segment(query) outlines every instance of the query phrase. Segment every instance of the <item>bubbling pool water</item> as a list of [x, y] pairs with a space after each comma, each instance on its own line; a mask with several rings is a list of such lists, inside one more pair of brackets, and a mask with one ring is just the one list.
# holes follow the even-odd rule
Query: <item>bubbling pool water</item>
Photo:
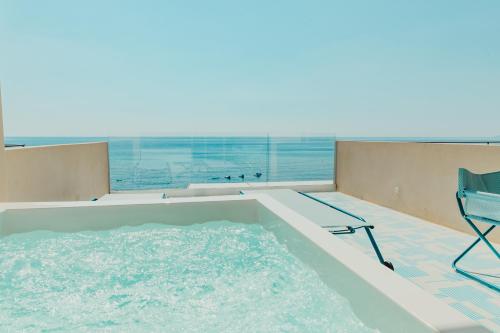
[[375, 332], [363, 324], [353, 313], [346, 299], [324, 284], [315, 272], [292, 255], [272, 234], [259, 225], [219, 221], [182, 227], [178, 226], [152, 224], [95, 232], [61, 233], [42, 231], [11, 235], [0, 239], [0, 331], [57, 331], [198, 332]]

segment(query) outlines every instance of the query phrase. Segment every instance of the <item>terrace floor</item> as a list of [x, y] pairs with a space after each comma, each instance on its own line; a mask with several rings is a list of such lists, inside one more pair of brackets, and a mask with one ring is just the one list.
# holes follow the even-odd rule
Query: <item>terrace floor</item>
[[[327, 202], [350, 211], [365, 218], [368, 222], [376, 226], [374, 233], [378, 243], [385, 258], [394, 264], [396, 273], [409, 280], [437, 297], [472, 319], [477, 321], [495, 332], [500, 332], [500, 294], [458, 274], [451, 267], [452, 260], [474, 240], [472, 236], [456, 231], [383, 207], [337, 192], [313, 193], [317, 197]], [[500, 276], [498, 261], [486, 247], [481, 245], [470, 253], [470, 257], [463, 260], [461, 267], [474, 271], [486, 272]], [[340, 235], [345, 241], [369, 255], [376, 258], [368, 239], [363, 231], [352, 235]], [[496, 282], [500, 282], [500, 278], [496, 278]]]

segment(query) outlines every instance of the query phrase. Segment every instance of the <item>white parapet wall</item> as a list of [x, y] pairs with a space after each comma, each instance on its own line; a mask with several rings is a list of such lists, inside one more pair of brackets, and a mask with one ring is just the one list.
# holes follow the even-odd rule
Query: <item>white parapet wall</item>
[[104, 142], [31, 147], [4, 148], [4, 135], [2, 115], [2, 102], [0, 93], [0, 202], [61, 201], [87, 200], [100, 197], [110, 192], [109, 175], [108, 144]]
[[64, 201], [87, 200], [100, 197], [110, 192], [109, 175], [108, 146], [107, 142], [99, 142], [95, 143], [72, 144], [32, 147], [8, 148], [4, 151], [5, 179], [4, 188], [6, 192], [4, 201]]
[[[372, 142], [338, 141], [337, 146], [336, 171], [336, 183], [338, 191], [384, 206], [451, 228], [471, 234], [471, 230], [462, 219], [459, 213], [455, 196], [457, 190], [458, 174], [458, 169], [462, 167], [477, 173], [491, 172], [500, 170], [500, 145], [472, 144], [455, 144], [400, 142]], [[500, 232], [492, 235], [495, 241], [500, 241]]]

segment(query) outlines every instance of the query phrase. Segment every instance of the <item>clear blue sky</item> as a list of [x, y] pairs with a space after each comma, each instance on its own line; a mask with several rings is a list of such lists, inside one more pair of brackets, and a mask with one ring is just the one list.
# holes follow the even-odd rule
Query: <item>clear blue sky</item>
[[500, 0], [356, 1], [187, 1], [44, 1], [0, 0], [0, 77], [3, 97], [5, 134], [9, 136], [24, 135], [137, 135], [234, 133], [312, 134], [335, 133], [342, 136], [488, 136], [500, 134]]

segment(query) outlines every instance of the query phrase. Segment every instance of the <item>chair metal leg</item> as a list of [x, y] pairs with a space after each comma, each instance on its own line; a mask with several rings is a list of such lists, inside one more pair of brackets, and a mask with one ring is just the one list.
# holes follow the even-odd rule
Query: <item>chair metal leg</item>
[[[345, 234], [351, 234], [355, 233], [355, 229], [349, 226], [347, 226], [343, 229], [339, 230], [329, 230], [330, 233], [334, 235]], [[330, 228], [330, 226], [323, 226], [323, 228], [327, 228], [326, 229]]]
[[[370, 229], [374, 227], [370, 225], [365, 226], [367, 227], [363, 226], [354, 228], [347, 226], [345, 230], [337, 231], [328, 231], [332, 234], [347, 234], [354, 233], [356, 229], [362, 228], [365, 229], [370, 240], [372, 246], [375, 252], [380, 263], [394, 271], [394, 267], [392, 263], [388, 261], [385, 261], [377, 244]], [[300, 194], [322, 204], [327, 206], [356, 219], [366, 223], [365, 219], [352, 213], [340, 208], [330, 204], [322, 200], [303, 192], [297, 192]], [[328, 226], [324, 226], [324, 228], [328, 228]]]
[[483, 234], [469, 219], [465, 218], [466, 220], [471, 226], [476, 233], [477, 233], [479, 237], [465, 250], [453, 261], [452, 266], [454, 270], [458, 273], [479, 283], [485, 286], [498, 292], [500, 292], [500, 287], [496, 286], [493, 284], [485, 280], [480, 278], [475, 275], [464, 270], [458, 267], [457, 264], [460, 260], [482, 240], [486, 243], [491, 250], [496, 254], [497, 258], [499, 258], [499, 254], [497, 250], [493, 246], [485, 237], [497, 226], [494, 225], [490, 226]]
[[496, 225], [491, 225], [484, 233], [480, 231], [470, 218], [468, 218], [465, 212], [461, 198], [458, 191], [456, 194], [456, 198], [460, 213], [465, 220], [479, 237], [466, 249], [453, 261], [452, 266], [454, 270], [458, 273], [483, 285], [500, 293], [500, 287], [493, 284], [485, 280], [478, 277], [477, 274], [473, 274], [462, 269], [457, 266], [458, 263], [473, 248], [482, 240], [495, 255], [496, 255], [497, 259], [500, 259], [500, 254], [496, 249], [489, 241], [486, 237], [491, 231], [495, 229]]
[[479, 237], [479, 239], [483, 241], [489, 247], [492, 252], [496, 255], [497, 259], [500, 259], [500, 255], [496, 249], [490, 242], [486, 237], [486, 235], [496, 227], [496, 225], [493, 225], [483, 234], [477, 227], [469, 218], [465, 218], [465, 219], [471, 227], [476, 233]]
[[388, 261], [385, 261], [379, 248], [371, 231], [371, 227], [366, 226], [368, 227], [364, 227], [367, 233], [368, 237], [375, 252], [380, 263], [392, 270], [394, 271], [394, 267], [392, 263]]

